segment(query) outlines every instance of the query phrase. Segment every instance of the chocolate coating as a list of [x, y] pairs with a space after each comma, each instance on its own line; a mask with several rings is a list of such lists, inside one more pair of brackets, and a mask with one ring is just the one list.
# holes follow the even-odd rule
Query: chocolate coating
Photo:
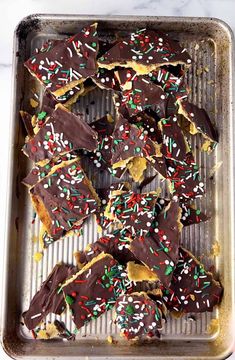
[[162, 132], [163, 138], [163, 142], [161, 150], [162, 154], [167, 158], [173, 159], [179, 161], [184, 161], [187, 151], [186, 140], [184, 136], [182, 131], [177, 122], [177, 116], [172, 116], [174, 117], [170, 117], [167, 119], [163, 119], [160, 121], [160, 125]]
[[107, 229], [111, 224], [114, 221], [104, 216], [105, 209], [108, 203], [111, 191], [116, 190], [126, 191], [130, 190], [130, 184], [129, 184], [125, 182], [120, 182], [122, 183], [115, 183], [110, 185], [110, 187], [104, 188], [100, 188], [96, 189], [98, 195], [100, 199], [101, 204], [100, 207], [99, 212], [96, 213], [96, 218], [97, 224], [103, 228], [103, 229]]
[[208, 220], [209, 219], [207, 215], [203, 213], [200, 209], [197, 209], [187, 204], [182, 204], [180, 205], [182, 210], [181, 222], [184, 226], [188, 226], [202, 222], [204, 222]]
[[88, 153], [89, 158], [90, 158], [98, 169], [103, 170], [104, 170], [111, 166], [111, 159], [112, 155], [111, 151], [112, 145], [112, 136], [114, 129], [114, 125], [115, 125], [114, 121], [110, 115], [106, 115], [100, 119], [90, 123], [90, 127], [98, 134], [98, 145], [94, 152], [90, 153]]
[[128, 120], [126, 119], [120, 114], [116, 122], [113, 134], [112, 149], [112, 154], [111, 163], [114, 164], [120, 161], [129, 159], [133, 157], [149, 157], [156, 154], [157, 152], [155, 144], [150, 140], [148, 136], [144, 134], [144, 131], [139, 129], [133, 125], [129, 124]]
[[163, 299], [165, 300], [167, 308], [171, 311], [182, 312], [188, 313], [189, 312], [199, 312], [212, 311], [214, 306], [220, 302], [222, 296], [223, 290], [222, 286], [214, 280], [212, 274], [206, 271], [205, 270], [203, 265], [187, 250], [181, 247], [179, 249], [179, 259], [173, 274], [170, 289], [164, 290]]
[[169, 287], [171, 280], [174, 268], [175, 268], [175, 264], [169, 255], [160, 244], [155, 241], [151, 236], [146, 236], [144, 237], [137, 237], [132, 241], [130, 246], [130, 250], [138, 260], [144, 264], [157, 275], [162, 284], [167, 288]]
[[83, 119], [81, 115], [75, 115], [61, 106], [55, 109], [50, 117], [36, 135], [25, 144], [23, 148], [24, 153], [32, 160], [37, 163], [43, 160], [49, 160], [54, 157], [60, 155], [79, 149], [86, 149], [89, 151], [95, 150], [98, 144], [97, 141], [97, 134]]
[[167, 167], [167, 171], [168, 177], [171, 182], [171, 190], [172, 194], [178, 196], [181, 201], [185, 202], [195, 198], [202, 197], [204, 193], [204, 184], [201, 180], [199, 173], [199, 169], [197, 164], [196, 164], [192, 153], [188, 153], [184, 161], [182, 162], [175, 161], [170, 159], [166, 159]]
[[148, 108], [146, 111], [142, 112], [135, 116], [128, 117], [128, 115], [127, 114], [126, 119], [130, 120], [128, 121], [133, 124], [139, 128], [144, 130], [144, 134], [148, 136], [151, 140], [158, 143], [162, 143], [162, 136], [161, 132], [158, 127], [157, 120], [156, 121], [157, 114], [153, 115], [154, 111], [150, 112]]
[[149, 66], [152, 65], [152, 69], [164, 64], [174, 64], [181, 63], [190, 64], [191, 60], [187, 52], [180, 46], [178, 42], [170, 38], [169, 36], [158, 31], [157, 32], [145, 29], [142, 29], [128, 35], [124, 40], [120, 41], [109, 50], [98, 60], [99, 66], [113, 65], [113, 67], [117, 65], [123, 66], [130, 65], [129, 62], [134, 66], [142, 65], [141, 72], [147, 74], [149, 71]]
[[20, 111], [21, 118], [23, 123], [28, 136], [31, 137], [35, 136], [34, 135], [34, 133], [32, 123], [32, 114], [31, 116], [28, 112], [22, 111]]
[[30, 303], [29, 309], [23, 313], [24, 322], [28, 329], [31, 330], [35, 328], [45, 318], [47, 314], [52, 313], [60, 315], [64, 311], [66, 307], [62, 291], [58, 291], [61, 285], [66, 279], [77, 271], [76, 267], [63, 264], [57, 264], [52, 271], [46, 280], [42, 284], [40, 289], [34, 296]]
[[74, 152], [68, 153], [56, 159], [55, 158], [51, 159], [49, 163], [48, 163], [44, 166], [35, 165], [31, 170], [27, 176], [21, 182], [30, 187], [35, 185], [38, 182], [48, 175], [51, 170], [52, 172], [53, 167], [62, 163], [62, 162], [71, 160], [77, 158], [79, 154], [77, 151], [72, 151]]
[[25, 65], [32, 74], [48, 89], [53, 93], [56, 93], [59, 89], [63, 94], [68, 90], [64, 87], [69, 85], [72, 81], [83, 81], [88, 77], [93, 75], [96, 71], [97, 66], [96, 63], [96, 58], [98, 51], [98, 40], [96, 28], [96, 23], [82, 28], [80, 32], [64, 40], [57, 41], [55, 45], [52, 44], [46, 51], [33, 55], [30, 59], [25, 62]]
[[[177, 76], [170, 72], [170, 70], [166, 66], [161, 68], [160, 69], [151, 71], [148, 75], [151, 80], [152, 81], [157, 84], [161, 86], [165, 92], [169, 94], [173, 94], [176, 98], [177, 99], [183, 99], [187, 98], [189, 93], [189, 89], [185, 82], [184, 78], [181, 76], [182, 77]], [[173, 66], [170, 68], [174, 68]]]
[[132, 339], [137, 337], [146, 336], [151, 336], [158, 335], [158, 330], [162, 329], [162, 314], [160, 309], [154, 301], [150, 299], [146, 293], [131, 293], [133, 294], [123, 295], [118, 298], [115, 305], [116, 315], [115, 322], [123, 335], [128, 339]]
[[120, 264], [126, 265], [130, 261], [135, 261], [137, 260], [134, 255], [130, 252], [129, 248], [130, 240], [130, 234], [122, 230], [115, 230], [113, 233], [103, 236], [95, 242], [89, 245], [89, 249], [81, 252], [79, 255], [79, 261], [83, 264], [87, 263], [102, 252], [107, 253], [113, 256], [113, 258], [117, 260]]
[[120, 193], [119, 195], [112, 195], [111, 193], [109, 205], [110, 209], [109, 215], [114, 218], [114, 220], [121, 222], [122, 226], [127, 230], [133, 235], [139, 236], [143, 236], [148, 233], [151, 227], [152, 222], [155, 217], [155, 204], [159, 195], [155, 192], [138, 194], [131, 191], [127, 192], [128, 191]]
[[164, 92], [161, 87], [155, 84], [150, 80], [148, 76], [138, 75], [137, 76], [136, 72], [130, 69], [123, 69], [115, 72], [116, 75], [120, 84], [120, 88], [122, 89], [122, 93], [120, 94], [119, 98], [114, 99], [116, 107], [122, 109], [124, 106], [128, 111], [129, 115], [132, 116], [137, 114], [147, 109], [152, 107], [156, 111], [160, 118], [165, 117], [166, 96]]
[[181, 101], [181, 105], [187, 114], [187, 116], [188, 120], [194, 124], [198, 132], [202, 133], [203, 134], [211, 140], [211, 141], [218, 142], [218, 133], [214, 126], [213, 125], [206, 111], [191, 103], [187, 101], [183, 101], [182, 103]]
[[[32, 195], [34, 202], [41, 201], [44, 207], [47, 211], [50, 219], [50, 225], [47, 224], [47, 230], [53, 239], [58, 239], [73, 227], [77, 222], [82, 220], [98, 209], [97, 196], [82, 169], [79, 161], [76, 161], [68, 165], [60, 167], [54, 172], [36, 184], [30, 191]], [[41, 219], [44, 224], [44, 211], [41, 215]]]
[[115, 304], [117, 297], [125, 292], [130, 285], [127, 275], [122, 265], [119, 264], [109, 255], [100, 254], [93, 263], [89, 263], [86, 268], [81, 270], [73, 280], [73, 281], [64, 285], [63, 290], [66, 302], [69, 306], [72, 313], [72, 317], [75, 324], [78, 329], [80, 328], [93, 319], [97, 318], [105, 312], [111, 309]]
[[180, 221], [180, 213], [179, 204], [176, 202], [170, 202], [162, 211], [160, 206], [163, 206], [163, 202], [160, 198], [156, 206], [155, 213], [157, 214], [154, 221], [152, 221], [148, 234], [144, 237], [136, 237], [131, 243], [130, 249], [139, 261], [140, 261], [146, 265], [156, 274], [163, 285], [169, 287], [173, 270], [178, 260], [178, 250], [180, 238], [180, 233], [181, 229], [179, 219]]

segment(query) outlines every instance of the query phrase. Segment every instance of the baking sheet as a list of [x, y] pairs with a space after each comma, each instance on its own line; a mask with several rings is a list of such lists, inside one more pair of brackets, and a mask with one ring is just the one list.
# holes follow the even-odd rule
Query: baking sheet
[[[32, 358], [45, 357], [57, 357], [68, 358], [88, 356], [93, 359], [97, 356], [122, 358], [126, 357], [167, 358], [181, 356], [187, 358], [205, 358], [214, 356], [222, 359], [221, 354], [229, 353], [233, 336], [232, 323], [234, 307], [233, 208], [233, 164], [232, 91], [232, 35], [226, 25], [218, 20], [197, 18], [135, 17], [100, 17], [35, 15], [22, 21], [16, 30], [15, 45], [15, 71], [14, 75], [12, 133], [12, 162], [10, 166], [9, 197], [9, 228], [6, 253], [5, 295], [3, 333], [3, 345], [10, 354], [15, 357], [23, 356]], [[185, 228], [182, 234], [182, 244], [202, 260], [206, 268], [215, 270], [225, 288], [224, 297], [220, 308], [210, 313], [197, 314], [195, 322], [188, 314], [178, 320], [169, 316], [162, 332], [162, 338], [137, 347], [129, 345], [118, 337], [116, 327], [112, 322], [112, 310], [79, 330], [75, 342], [66, 343], [62, 341], [34, 341], [29, 331], [20, 324], [20, 316], [23, 310], [27, 310], [30, 300], [57, 262], [74, 263], [73, 252], [84, 248], [88, 243], [96, 241], [98, 237], [95, 221], [91, 218], [84, 227], [83, 236], [78, 237], [70, 236], [54, 243], [45, 251], [42, 261], [37, 264], [33, 259], [33, 253], [40, 251], [38, 239], [40, 225], [38, 217], [32, 225], [33, 211], [27, 191], [20, 182], [30, 168], [31, 164], [20, 151], [24, 138], [24, 131], [18, 115], [19, 109], [26, 108], [32, 85], [37, 85], [23, 66], [23, 61], [30, 56], [34, 48], [40, 46], [46, 39], [57, 39], [74, 33], [82, 24], [97, 20], [99, 24], [99, 29], [102, 37], [111, 39], [117, 30], [122, 33], [145, 27], [167, 31], [182, 42], [195, 62], [187, 74], [187, 81], [192, 90], [189, 100], [206, 109], [218, 128], [220, 139], [220, 143], [212, 154], [208, 155], [199, 151], [201, 140], [199, 136], [193, 137], [191, 143], [201, 170], [202, 179], [206, 182], [206, 196], [196, 203], [212, 218], [207, 222]], [[83, 112], [88, 123], [108, 112], [114, 113], [112, 101], [112, 92], [96, 89], [78, 101], [72, 109], [76, 112]], [[94, 185], [103, 186], [110, 184], [113, 178], [99, 174], [95, 168], [89, 168], [90, 176], [94, 181]], [[75, 328], [68, 313], [59, 317], [54, 315], [48, 316], [46, 320], [62, 319], [71, 330]], [[220, 254], [216, 257], [212, 256], [212, 247], [217, 241], [220, 246]], [[119, 340], [118, 345], [109, 345], [106, 340], [108, 335], [112, 335]], [[219, 161], [223, 164], [210, 180], [209, 172]], [[145, 188], [146, 191], [155, 190], [159, 183], [159, 178]], [[166, 194], [166, 183], [160, 182], [161, 190]], [[210, 325], [212, 332], [207, 332]]]

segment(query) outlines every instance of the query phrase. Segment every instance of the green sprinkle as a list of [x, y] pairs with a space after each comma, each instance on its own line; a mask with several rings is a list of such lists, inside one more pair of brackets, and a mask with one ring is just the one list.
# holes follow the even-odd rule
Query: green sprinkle
[[73, 304], [75, 300], [72, 296], [66, 295], [65, 299], [68, 305], [72, 305]]
[[165, 275], [170, 275], [172, 273], [173, 269], [173, 267], [169, 265], [168, 264], [165, 271]]
[[129, 315], [135, 314], [134, 313], [135, 311], [133, 306], [131, 305], [127, 305], [126, 309], [126, 313]]
[[196, 211], [197, 216], [198, 215], [202, 212], [198, 209]]

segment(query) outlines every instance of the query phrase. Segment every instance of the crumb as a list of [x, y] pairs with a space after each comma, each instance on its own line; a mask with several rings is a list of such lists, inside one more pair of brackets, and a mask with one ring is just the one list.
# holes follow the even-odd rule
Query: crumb
[[112, 336], [108, 336], [107, 338], [107, 342], [111, 344], [113, 343], [113, 337]]
[[31, 107], [36, 108], [39, 104], [37, 101], [32, 98], [31, 97], [30, 102]]
[[213, 256], [219, 256], [220, 252], [221, 248], [220, 250], [220, 245], [218, 241], [214, 241], [216, 242], [212, 245], [211, 254]]
[[195, 46], [194, 50], [195, 49], [196, 52], [199, 48], [199, 44], [197, 43]]
[[214, 83], [214, 80], [209, 80], [207, 81], [208, 85], [214, 85], [215, 81]]
[[219, 323], [219, 319], [212, 319], [208, 325], [207, 328], [207, 334], [213, 334], [219, 331], [219, 327], [220, 327]]
[[43, 253], [41, 252], [38, 252], [34, 253], [33, 257], [34, 261], [38, 262], [41, 261], [42, 257], [43, 257]]
[[213, 179], [213, 177], [216, 171], [218, 171], [221, 166], [223, 162], [221, 161], [217, 163], [213, 166], [209, 172], [209, 178], [212, 179]]
[[203, 73], [203, 68], [198, 68], [196, 72], [196, 75], [199, 76]]
[[209, 67], [207, 66], [205, 66], [203, 70], [208, 73], [209, 71]]
[[107, 338], [107, 342], [110, 344], [116, 344], [119, 342], [113, 338], [113, 337], [109, 335]]
[[38, 241], [38, 237], [35, 235], [33, 235], [32, 238], [32, 242], [35, 243]]
[[58, 337], [59, 333], [58, 330], [54, 324], [49, 324], [51, 323], [47, 324], [45, 329], [39, 330], [39, 332], [37, 334], [37, 338], [39, 339], [43, 339], [45, 340]]

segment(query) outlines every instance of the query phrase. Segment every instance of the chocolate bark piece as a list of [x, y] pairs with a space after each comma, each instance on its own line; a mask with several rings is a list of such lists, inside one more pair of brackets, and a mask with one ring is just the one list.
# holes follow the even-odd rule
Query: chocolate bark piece
[[170, 190], [172, 194], [177, 196], [180, 200], [184, 202], [189, 201], [193, 199], [202, 197], [204, 194], [204, 184], [201, 180], [199, 173], [199, 168], [194, 159], [192, 153], [188, 153], [184, 161], [182, 162], [175, 161], [170, 159], [166, 159], [168, 179], [170, 180]]
[[167, 158], [173, 159], [177, 161], [184, 161], [186, 154], [189, 150], [189, 146], [187, 145], [186, 140], [182, 131], [177, 121], [177, 116], [172, 116], [174, 117], [170, 117], [167, 119], [162, 119], [159, 123], [159, 128], [161, 129], [163, 137], [163, 142], [161, 150], [162, 154]]
[[48, 234], [55, 240], [63, 236], [66, 232], [70, 230], [91, 214], [97, 211], [99, 204], [98, 196], [82, 169], [80, 162], [76, 160], [72, 160], [69, 164], [58, 166], [47, 176], [30, 189], [31, 198], [36, 211], [40, 219], [44, 225]]
[[140, 261], [156, 274], [160, 282], [167, 288], [169, 287], [171, 280], [173, 271], [175, 267], [175, 263], [170, 259], [169, 253], [165, 252], [163, 247], [159, 244], [150, 236], [146, 236], [144, 237], [137, 237], [132, 241], [130, 246], [130, 250], [139, 261]]
[[33, 138], [34, 134], [32, 123], [32, 114], [31, 116], [28, 112], [21, 110], [20, 112], [21, 118], [23, 122], [24, 126], [28, 136]]
[[189, 93], [189, 89], [185, 82], [184, 77], [182, 76], [177, 76], [170, 72], [170, 70], [166, 66], [159, 69], [151, 71], [148, 75], [151, 80], [152, 81], [157, 84], [161, 86], [165, 92], [169, 94], [173, 94], [176, 98], [178, 100], [187, 99]]
[[128, 162], [131, 158], [136, 157], [142, 157], [149, 158], [154, 155], [159, 155], [159, 149], [155, 143], [150, 140], [148, 136], [144, 134], [143, 130], [138, 129], [135, 125], [130, 124], [120, 113], [116, 122], [113, 134], [112, 149], [111, 148], [112, 154], [111, 163], [114, 165], [113, 168], [120, 167], [116, 165], [124, 161]]
[[127, 295], [123, 295], [118, 298], [115, 305], [116, 315], [115, 322], [120, 330], [121, 331], [121, 335], [125, 336], [128, 340], [145, 336], [149, 336], [151, 337], [155, 335], [159, 336], [159, 332], [162, 328], [162, 313], [160, 309], [154, 301], [144, 292], [138, 293], [132, 293]]
[[[178, 202], [174, 201], [170, 201], [164, 208], [161, 212], [157, 214], [154, 222], [152, 223], [150, 231], [151, 235], [155, 241], [160, 247], [163, 251], [167, 253], [173, 262], [176, 263], [178, 259], [178, 251], [180, 238], [180, 234], [183, 226], [180, 221], [181, 219], [182, 211]], [[158, 199], [158, 204], [160, 203], [160, 199]], [[156, 208], [156, 213], [158, 210]]]
[[104, 214], [106, 207], [109, 201], [109, 196], [112, 191], [117, 190], [126, 191], [130, 190], [131, 187], [129, 183], [125, 182], [120, 182], [122, 183], [114, 183], [110, 185], [110, 187], [96, 189], [98, 195], [100, 199], [100, 205], [99, 212], [96, 213], [96, 219], [97, 223], [101, 228], [106, 229], [112, 224], [113, 220], [107, 218]]
[[92, 153], [88, 153], [88, 156], [99, 170], [104, 170], [111, 166], [111, 159], [112, 155], [111, 151], [112, 147], [112, 136], [114, 129], [115, 124], [113, 119], [111, 115], [110, 116], [109, 114], [105, 116], [91, 123], [90, 122], [90, 126], [98, 135], [98, 145], [96, 149]]
[[[183, 225], [184, 226], [188, 226], [202, 222], [208, 221], [209, 217], [200, 210], [193, 205], [190, 205], [186, 203], [179, 203], [179, 205], [182, 211], [180, 221]], [[170, 202], [170, 199], [160, 198], [158, 198], [156, 204], [156, 213], [159, 214], [167, 207]]]
[[36, 131], [37, 133], [37, 128], [41, 128], [49, 116], [51, 116], [57, 104], [60, 103], [67, 107], [73, 104], [77, 99], [84, 91], [84, 87], [82, 83], [69, 90], [64, 94], [60, 96], [56, 97], [49, 92], [50, 91], [45, 90], [43, 94], [42, 100], [40, 104], [39, 108], [35, 115], [33, 117], [32, 122], [34, 126], [37, 126]]
[[124, 229], [128, 230], [132, 235], [139, 236], [143, 236], [148, 233], [151, 227], [152, 222], [155, 217], [155, 206], [157, 199], [159, 196], [159, 192], [152, 192], [139, 194], [132, 191], [113, 191], [110, 196], [110, 199], [105, 211], [105, 215], [107, 218], [121, 223]]
[[130, 249], [138, 260], [145, 264], [149, 269], [155, 273], [163, 285], [168, 288], [169, 286], [174, 268], [178, 260], [178, 253], [180, 234], [183, 225], [180, 223], [181, 211], [177, 202], [170, 202], [166, 208], [161, 213], [157, 215], [155, 221], [152, 221], [148, 234], [144, 237], [135, 237], [131, 242]]
[[172, 280], [170, 288], [163, 291], [163, 299], [165, 300], [167, 308], [171, 311], [184, 313], [193, 312], [199, 313], [207, 311], [212, 311], [214, 306], [220, 302], [223, 293], [223, 289], [219, 282], [214, 280], [212, 273], [206, 271], [201, 263], [187, 250], [181, 247], [179, 249], [179, 259], [173, 274]]
[[78, 149], [86, 149], [89, 151], [95, 150], [98, 144], [97, 141], [97, 134], [83, 119], [81, 115], [76, 115], [70, 112], [64, 107], [62, 105], [58, 105], [50, 117], [36, 135], [25, 144], [23, 148], [24, 153], [32, 160], [35, 162], [40, 162], [42, 166], [54, 157], [65, 154]]
[[[124, 107], [128, 110], [129, 115], [132, 116], [137, 114], [151, 107], [155, 109], [160, 118], [165, 117], [166, 96], [162, 88], [151, 81], [148, 76], [139, 75], [131, 69], [122, 69], [115, 72], [117, 78], [119, 82], [122, 92], [119, 96], [119, 98], [114, 99], [115, 105], [118, 109]], [[120, 103], [118, 99], [121, 99]]]
[[215, 146], [219, 139], [218, 138], [218, 133], [211, 121], [206, 111], [191, 103], [187, 101], [179, 101], [178, 104], [179, 104], [179, 108], [178, 112], [184, 116], [190, 123], [190, 128], [189, 130], [191, 134], [201, 133], [202, 135], [208, 143], [210, 148], [206, 149], [208, 151], [212, 150]]
[[68, 153], [58, 158], [54, 158], [50, 160], [50, 162], [43, 166], [35, 165], [34, 166], [29, 173], [22, 181], [23, 184], [30, 187], [34, 186], [35, 184], [47, 176], [52, 170], [54, 166], [66, 163], [68, 161], [73, 160], [77, 158], [78, 160], [78, 155], [79, 155], [78, 151], [74, 151], [70, 153]]
[[204, 222], [208, 220], [209, 219], [207, 215], [203, 213], [200, 209], [194, 208], [195, 207], [183, 203], [180, 205], [182, 210], [181, 220], [180, 220], [181, 222], [184, 226], [188, 226], [202, 222]]
[[[63, 231], [57, 231], [56, 235], [51, 236], [50, 234], [49, 236], [47, 229], [46, 231], [44, 225], [43, 225], [40, 230], [40, 234], [39, 239], [42, 244], [43, 244], [43, 248], [45, 249], [51, 244], [57, 240], [62, 236], [65, 235]], [[77, 223], [75, 223], [66, 235], [67, 236], [71, 236], [75, 235], [78, 237], [82, 235], [82, 231], [84, 223], [86, 219], [86, 218], [82, 220], [81, 220]]]
[[166, 103], [166, 118], [177, 115], [178, 111], [178, 105], [177, 100], [175, 96], [171, 94], [167, 94]]
[[96, 59], [98, 51], [97, 23], [85, 26], [80, 31], [80, 32], [64, 40], [58, 41], [53, 47], [53, 45], [46, 51], [33, 55], [30, 59], [25, 62], [25, 65], [33, 76], [37, 78], [43, 86], [50, 90], [55, 96], [62, 96], [69, 90], [94, 74], [97, 68]]
[[76, 259], [80, 264], [84, 265], [91, 261], [96, 256], [103, 252], [110, 255], [121, 264], [126, 265], [129, 261], [133, 261], [138, 260], [134, 256], [130, 251], [128, 247], [130, 243], [130, 233], [119, 230], [115, 230], [114, 232], [101, 237], [100, 239], [93, 243], [88, 245], [85, 251], [77, 252], [75, 254]]
[[146, 29], [141, 29], [134, 33], [130, 33], [124, 40], [120, 41], [109, 50], [101, 57], [98, 60], [98, 66], [110, 69], [119, 66], [131, 68], [140, 74], [147, 74], [158, 67], [165, 65], [174, 65], [181, 64], [190, 65], [191, 60], [186, 50], [181, 47], [178, 42], [172, 39], [167, 35], [160, 32]]
[[79, 329], [90, 321], [97, 318], [105, 312], [111, 309], [115, 304], [116, 299], [126, 291], [131, 289], [131, 285], [123, 266], [119, 264], [111, 255], [102, 253], [95, 257], [76, 274], [63, 285], [62, 289], [68, 306], [71, 311], [73, 320], [77, 328]]
[[121, 91], [119, 83], [114, 70], [110, 70], [103, 68], [98, 68], [97, 73], [92, 76], [92, 79], [96, 85], [102, 89], [112, 90], [117, 91]]
[[128, 113], [126, 117], [131, 124], [133, 124], [139, 128], [144, 130], [144, 134], [148, 136], [151, 140], [160, 144], [162, 143], [162, 136], [161, 132], [158, 127], [158, 122], [160, 119], [158, 118], [156, 112], [154, 115], [154, 111], [149, 111], [149, 109], [148, 109], [143, 112], [142, 112], [135, 116], [128, 117]]
[[151, 156], [150, 160], [149, 158], [148, 160], [151, 165], [155, 171], [159, 174], [164, 178], [167, 178], [167, 170], [166, 161], [164, 157], [162, 156]]
[[53, 313], [59, 315], [65, 310], [66, 306], [64, 299], [63, 293], [59, 290], [61, 285], [66, 279], [77, 271], [76, 267], [63, 264], [57, 264], [52, 271], [46, 280], [42, 284], [40, 289], [34, 296], [30, 303], [29, 309], [25, 312], [23, 314], [24, 323], [27, 327], [30, 330], [34, 329], [49, 313]]

